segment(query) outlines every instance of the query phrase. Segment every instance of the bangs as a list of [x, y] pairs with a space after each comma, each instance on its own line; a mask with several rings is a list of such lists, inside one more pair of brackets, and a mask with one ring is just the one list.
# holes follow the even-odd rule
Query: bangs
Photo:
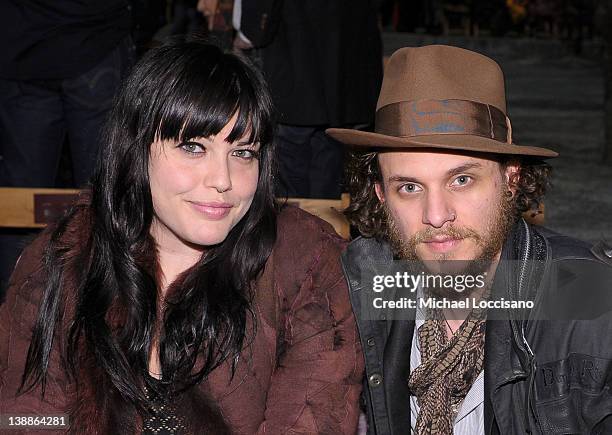
[[[262, 93], [261, 88], [266, 89], [263, 79], [245, 60], [233, 54], [225, 54], [218, 47], [195, 44], [194, 50], [180, 52], [182, 58], [169, 62], [167, 56], [164, 62], [167, 66], [166, 74], [159, 75], [157, 95], [153, 104], [157, 103], [158, 109], [154, 111], [152, 124], [158, 127], [154, 135], [162, 140], [186, 141], [198, 137], [208, 137], [216, 135], [236, 116], [236, 122], [228, 136], [224, 139], [230, 143], [241, 140], [251, 143], [258, 143], [263, 146], [272, 140], [272, 104], [266, 92]], [[161, 71], [150, 71], [152, 75]], [[159, 53], [161, 57], [167, 53]]]

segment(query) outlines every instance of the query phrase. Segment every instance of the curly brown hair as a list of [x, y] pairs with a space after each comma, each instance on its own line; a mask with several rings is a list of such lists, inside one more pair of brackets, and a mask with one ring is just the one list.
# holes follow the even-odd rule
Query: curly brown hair
[[[377, 151], [354, 151], [349, 153], [346, 181], [351, 200], [350, 205], [343, 211], [352, 226], [356, 227], [360, 234], [366, 237], [374, 237], [385, 240], [387, 226], [385, 209], [375, 193], [375, 183], [382, 182]], [[540, 213], [540, 207], [543, 202], [543, 198], [550, 185], [551, 166], [540, 159], [527, 157], [507, 156], [500, 155], [496, 158], [504, 169], [509, 163], [519, 161], [520, 169], [509, 181], [509, 185], [516, 188], [516, 193], [513, 198], [513, 208], [515, 212], [515, 219], [525, 213], [531, 213], [532, 217]]]

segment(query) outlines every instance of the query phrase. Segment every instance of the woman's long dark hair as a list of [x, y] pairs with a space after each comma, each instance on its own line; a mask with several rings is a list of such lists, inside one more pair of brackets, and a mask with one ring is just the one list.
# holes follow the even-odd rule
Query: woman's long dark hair
[[[105, 130], [103, 147], [91, 186], [90, 231], [82, 244], [77, 261], [79, 268], [74, 315], [63, 350], [64, 368], [70, 377], [78, 382], [79, 365], [85, 351], [102, 373], [110, 389], [141, 410], [146, 403], [142, 387], [154, 335], [159, 330], [160, 361], [164, 380], [178, 393], [198, 383], [225, 360], [235, 361], [246, 342], [247, 318], [251, 315], [251, 284], [264, 267], [276, 237], [276, 216], [273, 193], [273, 109], [267, 87], [260, 73], [241, 57], [197, 41], [180, 42], [174, 41], [150, 50], [136, 66], [120, 91]], [[252, 142], [260, 144], [258, 187], [250, 209], [222, 243], [209, 248], [196, 265], [183, 273], [171, 287], [161, 329], [157, 329], [158, 285], [155, 272], [141, 260], [156, 251], [148, 231], [154, 217], [148, 174], [150, 148], [155, 139], [183, 141], [195, 137], [207, 137], [219, 133], [235, 114], [238, 120], [226, 140], [231, 142], [246, 137]], [[52, 234], [46, 256], [48, 278], [29, 351], [21, 388], [26, 391], [41, 384], [43, 392], [57, 325], [66, 309], [62, 296], [65, 279], [65, 247], [62, 238], [79, 210], [74, 210], [56, 226]]]

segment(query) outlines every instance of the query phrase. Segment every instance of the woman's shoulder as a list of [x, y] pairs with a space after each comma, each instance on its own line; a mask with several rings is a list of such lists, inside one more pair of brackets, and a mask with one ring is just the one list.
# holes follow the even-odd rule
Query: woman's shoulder
[[[53, 239], [56, 243], [56, 250], [61, 254], [61, 258], [55, 259], [65, 266], [70, 265], [71, 261], [80, 253], [83, 243], [83, 239], [89, 232], [89, 207], [79, 202], [70, 217], [65, 220], [63, 224], [57, 223], [51, 224], [44, 229], [28, 243], [19, 256], [10, 278], [8, 288], [27, 300], [33, 302], [41, 296], [39, 291], [45, 284], [47, 272], [46, 264], [49, 257], [49, 250]], [[64, 226], [58, 231], [60, 225]]]
[[283, 207], [278, 215], [277, 224], [277, 238], [281, 245], [291, 246], [295, 249], [301, 250], [315, 247], [322, 244], [330, 246], [334, 246], [341, 250], [346, 246], [347, 242], [337, 234], [332, 226], [324, 220], [305, 211], [294, 205], [288, 204]]
[[339, 261], [340, 255], [346, 245], [346, 241], [337, 234], [329, 223], [294, 206], [290, 205], [282, 209], [277, 220], [277, 237], [271, 257], [272, 269], [278, 283], [287, 290], [298, 291], [305, 280], [338, 279], [342, 274]]
[[41, 275], [44, 269], [44, 261], [45, 255], [50, 238], [51, 228], [47, 228], [30, 241], [23, 250], [18, 258], [10, 278], [8, 286], [9, 290], [15, 291], [23, 297], [27, 297], [29, 295], [22, 294], [27, 287], [33, 286], [25, 286], [33, 281], [41, 282], [43, 279]]

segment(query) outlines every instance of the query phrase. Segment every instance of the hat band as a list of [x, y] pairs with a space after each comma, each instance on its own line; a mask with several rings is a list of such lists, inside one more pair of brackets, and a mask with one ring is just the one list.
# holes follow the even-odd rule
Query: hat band
[[375, 128], [376, 133], [399, 137], [412, 137], [442, 134], [452, 134], [473, 135], [485, 137], [505, 143], [512, 144], [512, 130], [509, 118], [499, 109], [491, 105], [467, 100], [451, 99], [444, 100], [427, 100], [405, 101], [390, 104], [380, 108], [376, 113]]

